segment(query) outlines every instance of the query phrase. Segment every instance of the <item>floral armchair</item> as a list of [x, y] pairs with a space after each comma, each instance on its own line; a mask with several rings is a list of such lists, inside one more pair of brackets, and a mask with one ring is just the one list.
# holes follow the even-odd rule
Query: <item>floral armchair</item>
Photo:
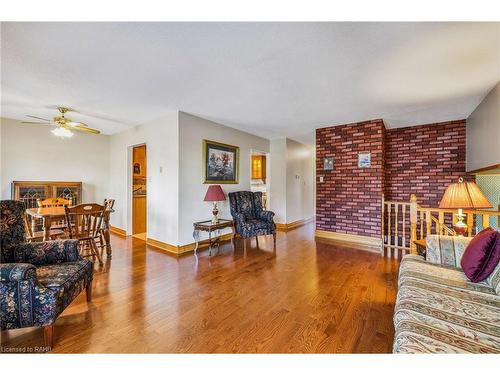
[[83, 289], [86, 289], [87, 301], [91, 301], [91, 293], [93, 273], [93, 263], [80, 257], [77, 240], [62, 240], [32, 243], [25, 242], [26, 236], [23, 220], [24, 210], [24, 205], [21, 201], [5, 200], [0, 202], [0, 300], [1, 330], [11, 329], [34, 326], [44, 326], [45, 346], [53, 347], [53, 333], [55, 320], [61, 313]]
[[233, 192], [228, 194], [230, 203], [230, 211], [235, 224], [235, 232], [244, 238], [256, 237], [258, 246], [258, 235], [273, 235], [274, 246], [276, 242], [276, 226], [273, 220], [274, 212], [264, 210], [262, 204], [262, 192], [238, 191], [240, 192]]

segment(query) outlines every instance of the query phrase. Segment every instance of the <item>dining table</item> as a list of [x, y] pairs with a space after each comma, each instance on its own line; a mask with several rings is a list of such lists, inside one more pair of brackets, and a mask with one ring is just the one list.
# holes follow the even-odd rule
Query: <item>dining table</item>
[[[26, 214], [32, 218], [32, 223], [35, 223], [36, 219], [41, 219], [43, 228], [43, 241], [47, 241], [50, 240], [50, 230], [53, 222], [57, 222], [66, 218], [65, 207], [61, 206], [62, 207], [46, 207], [30, 208], [26, 209]], [[107, 258], [112, 258], [112, 251], [110, 242], [109, 225], [110, 215], [115, 209], [109, 208], [104, 211], [103, 222], [103, 235], [105, 244]]]

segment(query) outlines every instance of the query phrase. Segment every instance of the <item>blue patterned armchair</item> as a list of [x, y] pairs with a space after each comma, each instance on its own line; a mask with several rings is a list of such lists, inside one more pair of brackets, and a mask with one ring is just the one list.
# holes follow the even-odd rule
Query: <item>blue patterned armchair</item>
[[[235, 226], [235, 232], [245, 239], [251, 237], [256, 237], [258, 247], [258, 235], [273, 235], [273, 239], [274, 247], [276, 244], [276, 226], [273, 220], [274, 212], [264, 210], [262, 204], [262, 192], [238, 191], [240, 192], [233, 192], [228, 194], [230, 203], [230, 210]], [[246, 247], [246, 240], [243, 245]]]
[[93, 273], [93, 263], [80, 257], [77, 240], [63, 240], [32, 243], [25, 242], [26, 236], [23, 220], [24, 210], [24, 205], [21, 201], [5, 200], [0, 202], [0, 300], [1, 330], [11, 329], [34, 326], [40, 326], [44, 327], [45, 346], [53, 347], [53, 340], [54, 322], [61, 313], [83, 289], [86, 289], [87, 301], [91, 301], [91, 293]]

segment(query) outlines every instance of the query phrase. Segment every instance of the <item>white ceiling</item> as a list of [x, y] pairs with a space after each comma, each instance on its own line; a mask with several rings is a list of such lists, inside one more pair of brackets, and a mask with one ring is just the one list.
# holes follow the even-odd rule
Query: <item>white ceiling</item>
[[500, 78], [500, 23], [1, 23], [1, 108], [3, 117], [26, 120], [26, 113], [48, 118], [54, 115], [53, 106], [63, 104], [80, 110], [71, 117], [109, 134], [158, 118], [173, 110], [181, 110], [268, 138], [287, 137], [312, 143], [314, 128], [384, 117], [388, 128], [466, 118]]

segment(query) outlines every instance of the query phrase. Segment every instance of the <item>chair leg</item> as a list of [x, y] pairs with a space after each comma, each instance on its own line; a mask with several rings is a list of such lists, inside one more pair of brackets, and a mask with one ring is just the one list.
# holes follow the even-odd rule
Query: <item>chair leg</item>
[[243, 239], [243, 244], [244, 250], [246, 253], [246, 244], [247, 246], [246, 242], [247, 242], [245, 237], [241, 238]]
[[254, 237], [256, 238], [256, 245], [258, 249], [259, 247], [259, 243], [258, 236]]
[[95, 262], [95, 254], [92, 248], [91, 244], [89, 240], [83, 240], [82, 243], [82, 248], [81, 252], [82, 256], [90, 256], [92, 257], [92, 261]]
[[44, 333], [44, 339], [45, 345], [46, 347], [50, 347], [52, 349], [54, 342], [54, 324], [46, 326], [43, 327]]
[[233, 247], [233, 251], [235, 248], [235, 244], [236, 234], [233, 228], [233, 232], [231, 238], [231, 243]]
[[277, 232], [273, 233], [273, 247], [275, 251], [276, 248], [276, 233]]
[[92, 298], [92, 281], [90, 281], [86, 287], [86, 298], [87, 302], [91, 302]]
[[94, 239], [92, 238], [90, 241], [92, 251], [95, 256], [97, 256], [98, 262], [99, 260], [99, 265], [103, 266], [103, 262], [101, 256], [98, 251], [97, 246]]

